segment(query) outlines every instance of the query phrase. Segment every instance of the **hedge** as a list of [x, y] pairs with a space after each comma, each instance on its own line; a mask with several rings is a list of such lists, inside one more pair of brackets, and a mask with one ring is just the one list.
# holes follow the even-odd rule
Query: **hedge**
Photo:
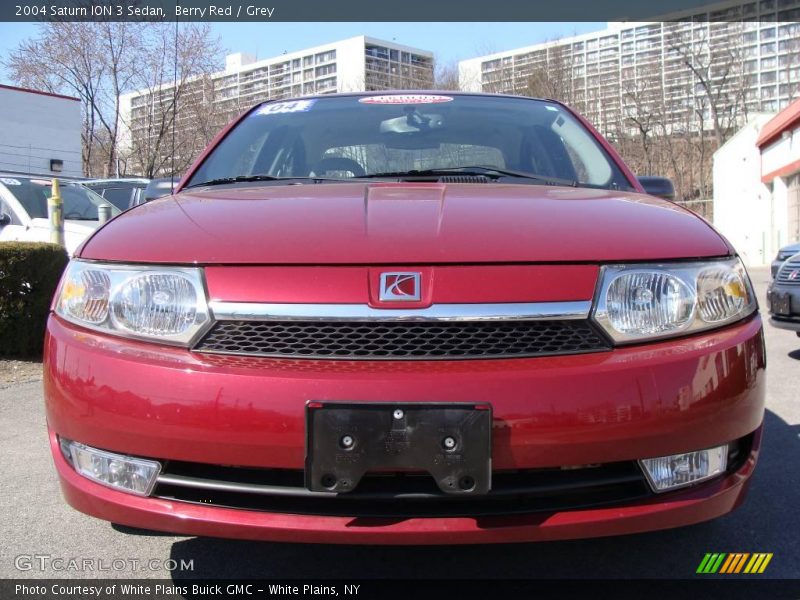
[[48, 243], [16, 242], [0, 242], [0, 356], [31, 357], [42, 356], [45, 327], [51, 301], [61, 275], [69, 259], [65, 250], [60, 246]]

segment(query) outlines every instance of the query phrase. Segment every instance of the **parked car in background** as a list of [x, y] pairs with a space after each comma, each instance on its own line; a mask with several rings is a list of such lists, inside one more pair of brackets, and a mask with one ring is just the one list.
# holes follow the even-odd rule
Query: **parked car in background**
[[180, 180], [180, 176], [173, 177], [157, 178], [150, 180], [144, 192], [144, 200], [147, 202], [169, 195], [176, 189]]
[[767, 294], [767, 306], [771, 316], [770, 323], [775, 327], [796, 332], [800, 338], [800, 245], [798, 245], [798, 252], [782, 262], [773, 280], [768, 287]]
[[788, 259], [799, 253], [800, 253], [800, 243], [795, 243], [781, 247], [771, 265], [771, 274], [774, 279], [777, 275], [780, 268], [784, 263]]
[[145, 202], [145, 190], [150, 180], [143, 178], [118, 178], [116, 179], [99, 179], [84, 181], [82, 184], [101, 196], [119, 209], [123, 211]]
[[509, 96], [457, 93], [387, 92], [331, 95], [262, 103], [240, 117], [202, 155], [173, 194], [114, 218], [91, 238], [66, 269], [48, 321], [43, 384], [51, 451], [67, 502], [85, 513], [128, 526], [197, 535], [324, 543], [435, 544], [513, 542], [613, 535], [689, 525], [726, 514], [742, 503], [758, 458], [764, 413], [766, 359], [761, 317], [749, 277], [733, 247], [699, 216], [655, 194], [670, 195], [665, 181], [636, 179], [607, 141], [577, 114], [559, 102]]
[[[36, 176], [8, 175], [0, 175], [0, 241], [32, 241], [41, 242], [50, 240], [50, 228], [47, 203], [51, 193], [52, 180]], [[98, 217], [98, 205], [109, 204], [105, 199], [79, 183], [59, 180], [63, 204], [64, 234], [66, 250], [72, 255], [76, 248], [99, 226]], [[118, 215], [121, 211], [113, 205], [111, 211], [112, 216]]]

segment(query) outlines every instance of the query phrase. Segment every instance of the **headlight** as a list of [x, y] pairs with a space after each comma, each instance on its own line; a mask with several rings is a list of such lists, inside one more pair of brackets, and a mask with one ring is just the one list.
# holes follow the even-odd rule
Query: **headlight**
[[724, 473], [727, 466], [728, 444], [704, 450], [641, 460], [640, 464], [644, 468], [647, 478], [652, 490], [657, 493], [688, 486], [715, 477]]
[[739, 259], [708, 262], [642, 265], [612, 265], [603, 267], [593, 317], [617, 343], [621, 343], [663, 338], [712, 328], [735, 322], [754, 312], [757, 306], [749, 279]]
[[123, 336], [189, 346], [210, 323], [205, 291], [201, 270], [196, 268], [148, 267], [110, 265], [72, 260], [63, 276], [54, 304], [56, 313], [65, 319], [85, 327]]
[[72, 441], [61, 438], [60, 443], [63, 454], [79, 474], [100, 484], [119, 490], [142, 496], [149, 496], [155, 486], [162, 466], [159, 462], [103, 451]]

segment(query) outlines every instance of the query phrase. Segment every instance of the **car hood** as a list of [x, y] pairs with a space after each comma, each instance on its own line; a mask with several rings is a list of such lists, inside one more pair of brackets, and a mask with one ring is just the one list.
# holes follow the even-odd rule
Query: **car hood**
[[219, 187], [190, 190], [140, 206], [119, 216], [94, 235], [83, 248], [80, 256], [91, 259], [136, 262], [215, 264], [390, 264], [512, 262], [585, 262], [676, 259], [727, 255], [732, 252], [726, 242], [702, 219], [672, 203], [641, 194], [592, 189], [508, 184], [370, 183], [352, 183]]

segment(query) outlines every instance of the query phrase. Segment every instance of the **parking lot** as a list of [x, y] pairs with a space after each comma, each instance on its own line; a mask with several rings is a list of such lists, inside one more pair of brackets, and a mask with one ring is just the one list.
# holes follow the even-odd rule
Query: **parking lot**
[[[800, 363], [800, 337], [767, 325], [768, 375], [766, 427], [760, 462], [746, 504], [734, 513], [718, 520], [686, 528], [631, 536], [567, 542], [480, 547], [370, 547], [259, 543], [130, 532], [75, 512], [63, 502], [48, 451], [40, 380], [0, 383], [0, 454], [3, 458], [0, 501], [0, 577], [167, 577], [171, 575], [152, 560], [192, 561], [192, 569], [172, 572], [173, 579], [189, 577], [220, 578], [253, 577], [308, 578], [437, 578], [441, 577], [500, 578], [558, 577], [571, 578], [682, 578], [692, 576], [706, 552], [769, 552], [775, 555], [763, 577], [797, 578], [800, 574], [800, 512], [797, 508], [800, 503], [800, 400], [798, 394]], [[138, 566], [114, 571], [60, 571], [39, 568], [39, 559], [26, 560], [36, 554], [55, 558], [119, 559]], [[768, 269], [755, 269], [751, 272], [763, 308]]]

